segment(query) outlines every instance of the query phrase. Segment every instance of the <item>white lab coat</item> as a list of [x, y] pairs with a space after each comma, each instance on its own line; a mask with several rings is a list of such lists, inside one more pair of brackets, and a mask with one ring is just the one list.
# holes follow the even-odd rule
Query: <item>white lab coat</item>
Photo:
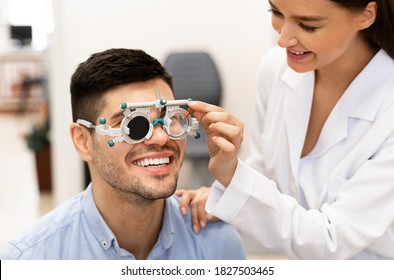
[[[325, 123], [315, 148], [305, 157], [300, 157], [306, 133], [313, 94], [314, 72], [299, 74], [287, 67], [285, 50], [275, 48], [266, 55], [262, 63], [259, 82], [259, 92], [256, 102], [249, 156], [246, 164], [240, 160], [230, 185], [225, 189], [218, 182], [214, 183], [207, 204], [207, 211], [247, 233], [268, 248], [286, 255], [293, 259], [394, 259], [394, 125], [387, 125], [388, 129], [378, 128], [375, 137], [370, 137], [367, 144], [355, 150], [363, 135], [383, 116], [383, 112], [394, 102], [394, 61], [383, 50], [379, 51], [348, 88], [333, 110]], [[361, 155], [366, 146], [370, 151], [370, 155]], [[344, 160], [348, 154], [352, 154], [352, 160]]]

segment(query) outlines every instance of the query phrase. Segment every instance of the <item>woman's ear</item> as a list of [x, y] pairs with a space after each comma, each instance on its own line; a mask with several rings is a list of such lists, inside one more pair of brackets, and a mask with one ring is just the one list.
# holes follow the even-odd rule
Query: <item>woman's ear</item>
[[91, 137], [91, 136], [87, 129], [76, 123], [72, 123], [70, 126], [70, 130], [71, 138], [73, 142], [75, 148], [81, 159], [87, 162], [91, 161], [92, 159], [91, 151], [89, 141], [90, 143]]
[[361, 15], [359, 24], [360, 30], [362, 30], [366, 29], [372, 25], [375, 21], [377, 16], [378, 9], [377, 4], [375, 1], [371, 1], [373, 2], [369, 2], [367, 6], [364, 10]]

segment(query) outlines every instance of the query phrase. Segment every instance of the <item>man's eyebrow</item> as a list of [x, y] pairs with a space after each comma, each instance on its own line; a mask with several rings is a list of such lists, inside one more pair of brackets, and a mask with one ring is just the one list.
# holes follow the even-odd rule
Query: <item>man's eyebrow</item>
[[[307, 16], [301, 15], [299, 16], [295, 15], [291, 17], [293, 18], [302, 21], [312, 22], [316, 22], [326, 20], [328, 19], [326, 17], [318, 16]], [[270, 0], [269, 3], [273, 9], [279, 11], [279, 10]]]

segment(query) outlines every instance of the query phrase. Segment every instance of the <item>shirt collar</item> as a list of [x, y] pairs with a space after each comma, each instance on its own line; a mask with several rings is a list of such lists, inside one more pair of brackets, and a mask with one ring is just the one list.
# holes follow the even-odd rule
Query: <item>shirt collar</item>
[[162, 224], [158, 239], [155, 245], [149, 255], [147, 259], [159, 259], [172, 245], [174, 241], [174, 234], [175, 230], [174, 221], [174, 213], [172, 213], [172, 209], [175, 209], [171, 205], [172, 202], [171, 197], [165, 200], [165, 204]]
[[100, 243], [104, 250], [107, 250], [114, 245], [117, 245], [115, 241], [116, 240], [115, 236], [102, 217], [98, 210], [94, 200], [92, 189], [92, 184], [89, 184], [85, 192], [84, 201], [83, 200], [84, 213], [86, 217], [87, 222], [93, 234], [96, 238], [99, 243]]
[[[124, 255], [126, 251], [121, 249], [116, 241], [116, 237], [104, 220], [98, 210], [94, 200], [92, 189], [92, 184], [89, 184], [85, 192], [83, 205], [87, 222], [98, 242], [99, 242], [105, 251], [114, 246], [119, 253], [119, 254]], [[153, 259], [157, 258], [170, 248], [174, 241], [173, 234], [174, 236], [174, 213], [171, 212], [171, 202], [172, 204], [171, 198], [166, 198], [165, 203], [164, 212], [162, 225], [157, 242], [148, 257], [149, 259]]]

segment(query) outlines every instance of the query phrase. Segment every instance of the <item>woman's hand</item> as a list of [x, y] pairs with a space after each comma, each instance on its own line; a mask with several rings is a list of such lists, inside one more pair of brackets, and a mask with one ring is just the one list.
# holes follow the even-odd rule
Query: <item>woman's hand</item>
[[223, 186], [227, 187], [231, 181], [237, 165], [238, 160], [237, 156], [243, 139], [243, 135], [244, 127], [243, 123], [220, 107], [206, 103], [197, 101], [192, 101], [187, 105], [194, 110], [195, 110], [194, 115], [206, 131], [206, 139], [210, 156], [208, 170]]
[[188, 213], [189, 204], [191, 209], [191, 215], [193, 230], [196, 234], [199, 232], [201, 228], [205, 228], [208, 221], [214, 221], [218, 220], [216, 217], [206, 213], [205, 208], [206, 202], [210, 193], [210, 189], [206, 187], [201, 187], [196, 190], [185, 190], [181, 189], [176, 191], [175, 194], [181, 197], [180, 204], [180, 209], [182, 214], [186, 216]]

